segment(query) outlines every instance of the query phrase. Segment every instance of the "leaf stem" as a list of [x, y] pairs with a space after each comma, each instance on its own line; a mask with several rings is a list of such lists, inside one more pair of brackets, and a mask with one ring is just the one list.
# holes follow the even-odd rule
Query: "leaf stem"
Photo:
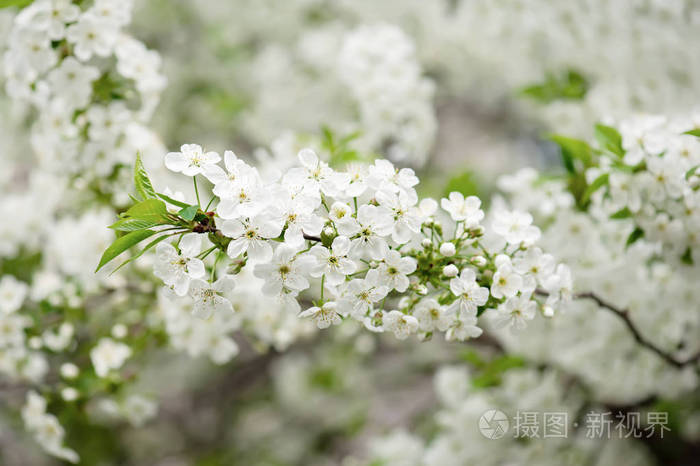
[[219, 251], [216, 258], [211, 271], [210, 282], [214, 282], [215, 273], [216, 271], [216, 267], [221, 258], [223, 254], [223, 251]]
[[325, 285], [324, 287], [325, 281], [325, 275], [326, 274], [322, 275], [321, 284], [321, 300], [323, 303], [324, 299], [324, 291]]

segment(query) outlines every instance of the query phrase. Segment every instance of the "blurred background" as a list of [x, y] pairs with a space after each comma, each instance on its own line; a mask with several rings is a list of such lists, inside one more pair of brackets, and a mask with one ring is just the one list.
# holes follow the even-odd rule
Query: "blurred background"
[[[218, 152], [229, 149], [269, 170], [289, 167], [298, 149], [310, 145], [329, 158], [355, 153], [388, 157], [398, 165], [414, 168], [421, 179], [420, 194], [439, 197], [452, 190], [481, 196], [488, 205], [501, 176], [529, 166], [554, 175], [562, 172], [558, 149], [546, 136], [555, 133], [590, 140], [596, 121], [615, 122], [639, 113], [693, 115], [700, 92], [700, 3], [690, 0], [507, 0], [496, 2], [485, 0], [284, 0], [136, 0], [128, 32], [162, 58], [162, 74], [167, 80], [150, 119], [145, 165], [157, 175], [164, 152], [193, 141]], [[80, 336], [88, 340], [117, 321], [127, 323], [133, 334], [142, 320], [156, 343], [144, 341], [137, 377], [125, 393], [86, 403], [77, 415], [57, 404], [68, 445], [79, 450], [83, 464], [108, 465], [431, 465], [590, 464], [595, 465], [696, 464], [700, 449], [700, 416], [695, 373], [632, 362], [603, 363], [606, 352], [634, 346], [616, 320], [599, 315], [593, 325], [581, 316], [593, 308], [582, 304], [569, 323], [534, 326], [520, 343], [496, 330], [469, 344], [449, 344], [440, 340], [403, 342], [370, 334], [351, 322], [321, 333], [288, 315], [273, 300], [261, 299], [255, 277], [232, 300], [242, 316], [242, 331], [231, 332], [241, 353], [225, 360], [188, 348], [187, 337], [177, 333], [167, 310], [171, 306], [144, 277], [151, 266], [145, 257], [134, 294], [116, 277], [98, 284], [119, 291], [92, 295], [81, 285], [60, 288], [60, 308], [82, 308], [91, 321]], [[50, 198], [51, 233], [60, 227], [64, 211], [80, 218], [85, 231], [111, 222], [87, 191], [109, 199], [105, 205], [125, 205], [131, 179], [115, 175], [109, 187], [92, 188], [90, 163], [78, 169], [58, 196], [50, 194], [69, 165], [51, 166], [36, 149], [36, 108], [5, 93], [0, 96], [0, 138], [3, 225], [0, 229], [0, 274], [32, 277], [47, 270], [85, 284], [106, 240], [77, 235], [73, 241], [86, 257], [75, 266], [81, 273], [55, 269], [71, 245], [50, 243], [46, 233], [33, 241], [20, 237], [43, 219], [12, 220], [18, 210], [40, 210]], [[59, 461], [44, 455], [25, 432], [15, 408], [23, 403], [28, 382], [0, 375], [0, 465], [44, 465]], [[571, 431], [565, 439], [487, 439], [476, 429], [481, 414], [491, 407], [513, 416], [520, 410], [569, 412]], [[572, 424], [588, 412], [670, 412], [669, 431], [660, 436], [592, 438]], [[114, 420], [105, 415], [131, 393], [148, 394], [143, 419]], [[0, 27], [6, 48], [17, 10], [2, 9]], [[571, 245], [560, 247], [572, 257], [586, 252]], [[625, 365], [640, 369], [625, 381]], [[605, 332], [605, 344], [590, 342]]]

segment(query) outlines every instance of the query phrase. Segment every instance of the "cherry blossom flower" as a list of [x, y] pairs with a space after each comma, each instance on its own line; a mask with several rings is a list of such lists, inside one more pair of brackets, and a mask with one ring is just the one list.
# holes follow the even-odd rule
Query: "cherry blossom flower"
[[208, 165], [216, 164], [221, 159], [218, 153], [214, 152], [204, 152], [201, 146], [196, 144], [185, 144], [180, 147], [180, 152], [171, 152], [165, 155], [165, 164], [167, 168], [175, 172], [180, 172], [187, 176], [194, 176], [202, 173]]

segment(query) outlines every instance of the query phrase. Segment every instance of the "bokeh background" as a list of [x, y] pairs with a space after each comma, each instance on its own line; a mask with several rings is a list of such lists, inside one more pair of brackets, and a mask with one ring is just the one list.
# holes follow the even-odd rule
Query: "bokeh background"
[[[532, 166], [551, 174], [561, 173], [558, 148], [546, 136], [555, 133], [590, 140], [596, 121], [614, 122], [641, 113], [691, 115], [700, 97], [700, 3], [690, 0], [503, 0], [335, 0], [136, 0], [128, 32], [160, 55], [167, 83], [147, 125], [156, 137], [143, 162], [157, 173], [164, 153], [191, 141], [220, 152], [227, 148], [267, 169], [285, 169], [301, 146], [328, 152], [328, 140], [353, 135], [348, 144], [357, 153], [388, 156], [399, 165], [413, 167], [421, 178], [420, 194], [440, 196], [452, 190], [481, 196], [487, 206], [498, 189], [498, 177]], [[62, 417], [69, 445], [79, 446], [83, 464], [126, 465], [252, 465], [593, 464], [695, 464], [700, 453], [700, 415], [694, 370], [679, 373], [643, 359], [607, 360], [608, 353], [635, 352], [633, 340], [613, 317], [592, 314], [592, 306], [580, 305], [567, 323], [535, 326], [521, 339], [495, 332], [468, 344], [449, 344], [440, 340], [402, 342], [368, 333], [350, 323], [320, 333], [261, 297], [253, 276], [249, 287], [239, 285], [235, 305], [245, 316], [244, 330], [232, 333], [241, 353], [220, 365], [174, 338], [163, 299], [154, 298], [154, 284], [141, 280], [143, 296], [111, 280], [118, 293], [92, 296], [79, 289], [73, 293], [92, 323], [80, 333], [88, 341], [116, 321], [148, 327], [159, 344], [144, 343], [138, 377], [128, 389], [157, 401], [157, 409], [143, 423], [100, 417], [100, 406], [85, 406], [86, 415]], [[95, 201], [82, 195], [94, 187], [73, 175], [69, 188], [50, 202], [54, 177], [74, 170], [45, 163], [31, 139], [38, 116], [31, 104], [0, 94], [0, 145], [3, 224], [0, 228], [0, 272], [23, 278], [49, 269], [52, 256], [81, 255], [70, 275], [82, 283], [89, 281], [105, 240], [92, 238], [89, 231], [112, 223]], [[591, 410], [670, 412], [672, 429], [665, 438], [588, 439], [582, 430], [561, 441], [486, 440], [475, 429], [479, 416], [491, 406], [513, 414], [520, 409], [566, 411], [572, 417]], [[0, 376], [0, 464], [13, 465], [54, 464], [25, 432], [15, 409], [24, 399], [28, 382]], [[62, 226], [74, 233], [53, 246], [45, 235], [17, 250], [15, 238], [34, 228], [54, 232]], [[107, 190], [112, 204], [128, 203], [129, 177]], [[0, 12], [0, 31], [6, 48], [16, 11], [11, 8]], [[560, 252], [575, 259], [586, 253], [585, 243], [560, 245]], [[17, 210], [35, 211], [32, 221], [13, 220]], [[65, 210], [81, 221], [60, 221]], [[461, 444], [456, 453], [444, 453], [450, 444]], [[22, 253], [33, 248], [42, 251], [38, 257]], [[58, 212], [48, 228], [43, 222]]]

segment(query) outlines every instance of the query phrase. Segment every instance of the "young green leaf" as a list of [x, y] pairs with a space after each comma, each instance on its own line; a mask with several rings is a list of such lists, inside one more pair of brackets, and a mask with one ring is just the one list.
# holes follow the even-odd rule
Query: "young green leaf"
[[612, 219], [623, 219], [628, 218], [632, 216], [632, 212], [630, 211], [628, 207], [624, 207], [624, 208], [614, 213], [609, 217]]
[[172, 198], [164, 194], [160, 193], [156, 193], [156, 196], [160, 197], [162, 199], [170, 204], [183, 208], [189, 207], [190, 205], [186, 203]]
[[135, 189], [142, 199], [151, 199], [156, 198], [156, 194], [153, 188], [152, 184], [144, 167], [142, 161], [140, 154], [137, 154], [136, 160], [134, 166], [134, 181]]
[[692, 254], [692, 250], [689, 246], [681, 257], [681, 260], [684, 264], [689, 265], [693, 265], [694, 263], [693, 257]]
[[118, 231], [133, 231], [147, 229], [154, 226], [163, 224], [163, 221], [154, 221], [135, 218], [123, 218], [108, 227], [112, 229]]
[[691, 135], [693, 136], [700, 137], [700, 128], [698, 128], [691, 130], [687, 131], [684, 133], [683, 134]]
[[626, 247], [628, 247], [640, 239], [644, 237], [644, 231], [638, 227], [637, 228], [631, 232], [631, 233], [628, 237], [626, 243]]
[[158, 232], [151, 230], [137, 230], [139, 231], [134, 231], [116, 239], [105, 251], [102, 256], [95, 272], [99, 271], [103, 266], [128, 249], [137, 244], [141, 241]]
[[184, 208], [178, 212], [179, 216], [185, 220], [188, 221], [192, 221], [195, 217], [199, 209], [199, 205], [191, 205], [189, 206]]
[[575, 70], [570, 70], [557, 74], [549, 73], [543, 82], [531, 85], [521, 88], [518, 92], [521, 96], [529, 98], [542, 103], [550, 103], [559, 100], [580, 100], [584, 98], [589, 88], [589, 84], [583, 75]]
[[565, 167], [569, 173], [575, 173], [576, 172], [574, 161], [578, 160], [582, 163], [584, 167], [591, 167], [594, 163], [594, 154], [592, 148], [584, 141], [556, 134], [548, 135], [548, 138], [560, 147]]
[[622, 146], [622, 138], [618, 131], [614, 128], [600, 124], [595, 124], [595, 137], [602, 149], [603, 149], [616, 155], [621, 158], [626, 153]]
[[15, 7], [23, 8], [29, 5], [34, 1], [32, 0], [0, 0], [0, 8]]
[[147, 251], [153, 248], [157, 244], [173, 235], [174, 234], [167, 234], [159, 237], [149, 243], [139, 252], [123, 262], [112, 271], [110, 275], [116, 272], [124, 266], [140, 257]]
[[604, 186], [608, 184], [609, 180], [609, 173], [604, 173], [599, 176], [588, 186], [583, 194], [581, 201], [584, 205], [589, 200], [593, 193], [594, 193], [599, 189]]
[[161, 222], [157, 224], [169, 223], [168, 212], [165, 204], [163, 201], [156, 199], [147, 199], [136, 204], [123, 213], [122, 217], [127, 218], [131, 218], [154, 222]]

